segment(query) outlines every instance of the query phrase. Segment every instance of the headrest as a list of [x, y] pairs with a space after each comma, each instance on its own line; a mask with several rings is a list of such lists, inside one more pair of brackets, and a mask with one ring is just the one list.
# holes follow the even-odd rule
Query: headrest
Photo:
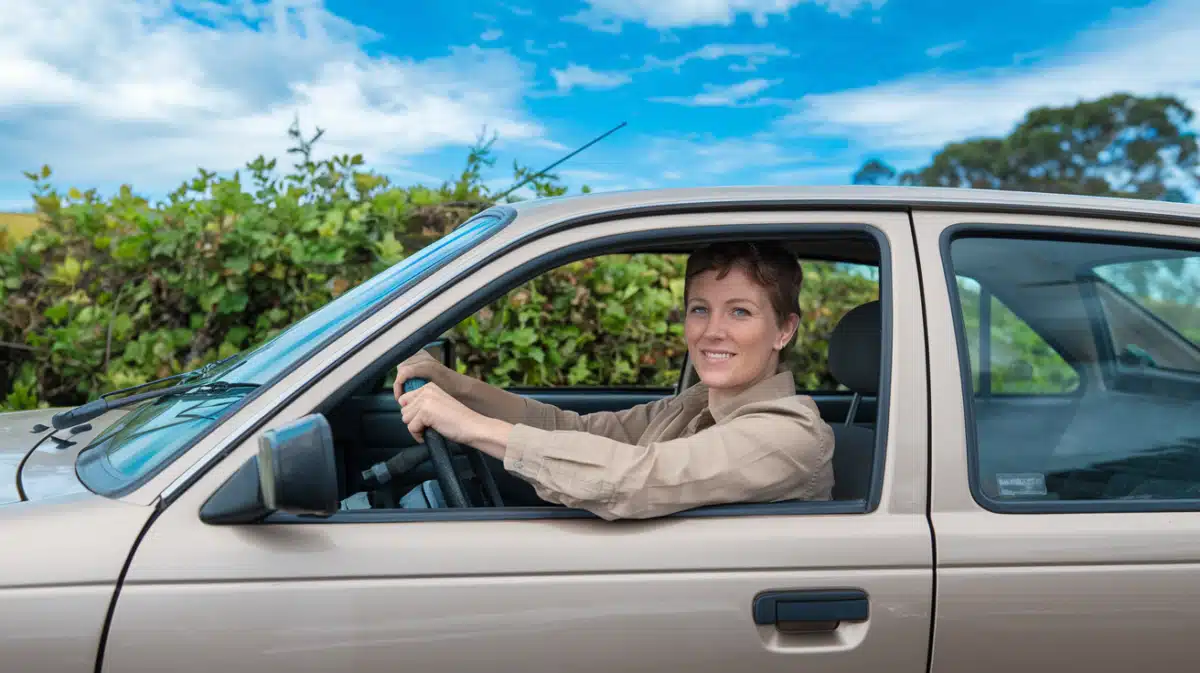
[[854, 392], [866, 395], [877, 394], [881, 362], [881, 314], [879, 301], [873, 301], [858, 306], [846, 313], [835, 328], [829, 340], [828, 351], [829, 370], [838, 381]]

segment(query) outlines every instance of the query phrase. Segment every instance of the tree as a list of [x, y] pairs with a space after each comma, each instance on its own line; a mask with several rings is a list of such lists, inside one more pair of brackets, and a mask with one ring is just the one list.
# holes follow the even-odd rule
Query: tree
[[876, 185], [889, 184], [893, 182], [896, 176], [896, 171], [889, 165], [877, 158], [871, 158], [863, 164], [863, 166], [853, 175], [853, 184], [860, 185], [864, 184], [869, 185]]
[[[1065, 107], [1039, 107], [1030, 111], [1008, 136], [1001, 138], [974, 138], [948, 144], [935, 154], [929, 166], [899, 174], [898, 183], [908, 185], [976, 188], [1127, 197], [1180, 201], [1187, 200], [1187, 192], [1200, 186], [1200, 155], [1195, 134], [1188, 129], [1194, 113], [1185, 103], [1173, 96], [1141, 97], [1119, 93]], [[855, 181], [889, 175], [891, 166], [872, 158], [853, 176]]]

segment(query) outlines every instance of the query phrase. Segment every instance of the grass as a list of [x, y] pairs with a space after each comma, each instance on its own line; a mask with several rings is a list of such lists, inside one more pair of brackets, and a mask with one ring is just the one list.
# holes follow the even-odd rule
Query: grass
[[0, 213], [0, 250], [28, 236], [39, 224], [36, 215], [31, 213]]

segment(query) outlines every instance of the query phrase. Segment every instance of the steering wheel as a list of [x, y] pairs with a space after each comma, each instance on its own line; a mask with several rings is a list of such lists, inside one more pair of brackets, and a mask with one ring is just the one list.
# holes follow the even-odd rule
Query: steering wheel
[[[493, 476], [489, 468], [482, 458], [482, 454], [476, 449], [464, 451], [462, 446], [445, 438], [439, 432], [428, 427], [423, 431], [424, 442], [428, 447], [439, 485], [452, 507], [465, 508], [471, 507], [463, 481], [453, 465], [452, 451], [465, 452], [474, 470], [482, 482], [485, 491], [493, 506], [502, 507], [503, 503]], [[404, 392], [410, 392], [428, 383], [426, 379], [415, 378], [404, 381], [403, 388]]]

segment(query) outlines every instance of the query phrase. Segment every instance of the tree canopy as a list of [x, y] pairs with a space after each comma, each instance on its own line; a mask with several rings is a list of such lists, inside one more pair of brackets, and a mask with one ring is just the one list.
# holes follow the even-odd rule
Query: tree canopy
[[1040, 107], [1030, 110], [1007, 136], [973, 138], [950, 143], [935, 153], [929, 165], [901, 173], [879, 158], [870, 158], [852, 177], [854, 184], [891, 184], [1012, 190], [1183, 201], [1200, 186], [1200, 155], [1195, 134], [1190, 128], [1194, 113], [1181, 99], [1171, 96], [1138, 97], [1123, 92], [1062, 107]]

